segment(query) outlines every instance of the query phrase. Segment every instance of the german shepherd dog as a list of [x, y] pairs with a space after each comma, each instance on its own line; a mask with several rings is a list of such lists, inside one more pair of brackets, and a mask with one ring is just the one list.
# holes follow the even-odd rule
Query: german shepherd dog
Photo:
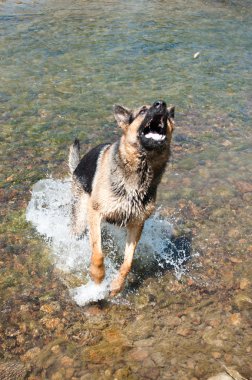
[[131, 268], [134, 252], [141, 235], [145, 220], [154, 212], [157, 188], [160, 182], [170, 155], [170, 146], [174, 123], [174, 107], [167, 108], [165, 101], [155, 101], [151, 106], [145, 105], [135, 110], [131, 110], [119, 105], [114, 106], [115, 119], [122, 130], [122, 137], [113, 144], [102, 144], [92, 149], [80, 160], [80, 141], [76, 139], [70, 148], [69, 159], [69, 166], [72, 177], [73, 204], [72, 209], [72, 227], [75, 234], [80, 235], [84, 233], [87, 226], [89, 227], [90, 241], [92, 253], [91, 258], [90, 275], [95, 283], [101, 283], [105, 276], [104, 257], [101, 246], [101, 222], [106, 221], [127, 228], [127, 234], [124, 261], [110, 287], [110, 295], [114, 296], [123, 289], [126, 277]]

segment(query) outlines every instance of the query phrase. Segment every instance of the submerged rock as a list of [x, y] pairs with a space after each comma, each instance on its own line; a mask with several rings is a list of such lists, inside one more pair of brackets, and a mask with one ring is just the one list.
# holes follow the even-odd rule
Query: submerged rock
[[243, 290], [249, 287], [250, 283], [250, 281], [246, 278], [242, 278], [240, 281], [240, 282], [239, 286], [241, 290]]
[[235, 314], [231, 314], [230, 319], [230, 323], [235, 326], [237, 326], [241, 325], [242, 320], [241, 315], [240, 313], [233, 313]]
[[0, 379], [3, 380], [21, 380], [25, 379], [28, 371], [25, 365], [20, 362], [15, 361], [11, 361], [9, 362], [4, 362], [0, 363]]
[[56, 302], [52, 302], [47, 304], [42, 305], [40, 309], [43, 313], [48, 314], [52, 314], [58, 312], [60, 309], [60, 305], [59, 303], [55, 301]]
[[234, 299], [234, 303], [239, 310], [247, 309], [251, 309], [252, 307], [252, 299], [246, 295], [244, 294], [237, 294]]
[[208, 380], [234, 380], [233, 378], [226, 373], [222, 372], [223, 373], [220, 373], [214, 376], [207, 379]]
[[226, 372], [223, 372], [216, 375], [212, 377], [207, 379], [208, 380], [248, 380], [242, 376], [239, 372], [234, 369], [230, 367], [226, 367], [225, 365], [222, 366], [225, 368]]
[[25, 353], [25, 354], [21, 356], [21, 360], [24, 362], [30, 362], [32, 361], [40, 354], [41, 350], [39, 347], [35, 347], [30, 349]]
[[247, 182], [243, 181], [237, 181], [235, 184], [236, 188], [242, 193], [247, 193], [252, 192], [252, 183]]

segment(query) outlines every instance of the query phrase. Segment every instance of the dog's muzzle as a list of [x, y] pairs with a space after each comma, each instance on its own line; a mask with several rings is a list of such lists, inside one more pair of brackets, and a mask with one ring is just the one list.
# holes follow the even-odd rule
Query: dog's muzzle
[[167, 117], [168, 119], [167, 111], [167, 107], [165, 102], [161, 101], [156, 101], [148, 111], [143, 122], [142, 123], [139, 129], [139, 136], [142, 146], [148, 150], [157, 148], [161, 146], [166, 142], [167, 124]]

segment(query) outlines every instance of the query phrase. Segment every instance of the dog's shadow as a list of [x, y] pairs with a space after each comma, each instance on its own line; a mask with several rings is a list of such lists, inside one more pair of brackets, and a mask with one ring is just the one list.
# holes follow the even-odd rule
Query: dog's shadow
[[137, 259], [134, 263], [132, 267], [132, 275], [129, 279], [127, 289], [128, 291], [132, 291], [138, 289], [141, 285], [144, 280], [151, 277], [155, 277], [163, 274], [168, 271], [175, 270], [178, 272], [184, 272], [185, 266], [190, 259], [192, 252], [192, 233], [188, 233], [177, 237], [173, 237], [165, 242], [165, 247], [161, 255], [151, 262], [146, 266], [141, 265]]
[[[171, 236], [170, 239], [165, 239], [162, 245], [162, 249], [160, 253], [145, 257], [145, 252], [141, 252], [134, 258], [132, 268], [127, 279], [127, 284], [123, 293], [131, 292], [137, 290], [147, 278], [156, 277], [163, 274], [168, 271], [174, 270], [181, 273], [184, 272], [186, 263], [190, 260], [192, 253], [192, 236], [191, 232], [183, 233], [183, 232], [178, 236]], [[119, 258], [115, 252], [111, 255], [111, 240], [109, 240], [110, 249], [106, 249], [107, 253], [112, 259], [118, 270], [120, 266], [122, 257]], [[104, 239], [108, 238], [108, 236]]]

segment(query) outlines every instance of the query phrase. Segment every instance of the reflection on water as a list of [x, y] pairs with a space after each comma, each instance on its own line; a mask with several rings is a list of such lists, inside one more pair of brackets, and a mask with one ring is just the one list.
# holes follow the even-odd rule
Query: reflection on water
[[[251, 147], [252, 71], [251, 66], [252, 8], [249, 0], [235, 1], [204, 0], [154, 1], [94, 1], [9, 0], [0, 2], [0, 33], [3, 38], [0, 50], [0, 107], [1, 171], [0, 210], [3, 221], [1, 225], [0, 294], [2, 300], [0, 333], [3, 346], [0, 356], [0, 373], [12, 373], [12, 378], [18, 378], [18, 372], [36, 379], [88, 378], [92, 373], [92, 379], [111, 378], [204, 379], [220, 371], [218, 360], [237, 369], [248, 379], [251, 373], [248, 315], [251, 299], [251, 214], [252, 188], [250, 174], [252, 167]], [[177, 281], [173, 270], [163, 272], [161, 276], [143, 276], [149, 271], [136, 258], [133, 276], [140, 273], [142, 278], [130, 278], [132, 290], [137, 282], [137, 291], [127, 294], [128, 305], [107, 303], [80, 308], [71, 301], [67, 288], [78, 288], [84, 282], [75, 277], [63, 279], [64, 285], [58, 280], [57, 268], [53, 267], [48, 247], [24, 219], [32, 185], [49, 176], [62, 180], [67, 174], [66, 160], [68, 146], [76, 135], [83, 141], [84, 151], [98, 143], [115, 139], [118, 135], [111, 110], [114, 102], [132, 107], [161, 98], [176, 106], [176, 128], [173, 141], [173, 157], [160, 186], [158, 203], [163, 220], [170, 220], [179, 236], [192, 236], [192, 253], [200, 251], [200, 257], [193, 257], [186, 265], [187, 273]], [[44, 229], [52, 221], [44, 219]], [[74, 257], [69, 255], [69, 264]]]

